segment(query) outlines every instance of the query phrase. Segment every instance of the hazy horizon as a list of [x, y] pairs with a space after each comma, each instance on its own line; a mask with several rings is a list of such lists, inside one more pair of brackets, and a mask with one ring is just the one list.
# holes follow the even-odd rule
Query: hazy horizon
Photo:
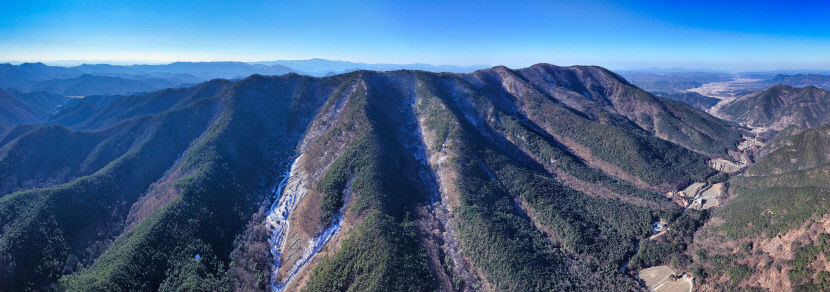
[[330, 1], [286, 2], [254, 1], [235, 2], [147, 1], [140, 3], [115, 3], [96, 1], [11, 1], [0, 15], [0, 60], [53, 63], [63, 60], [82, 60], [99, 63], [167, 63], [177, 61], [232, 60], [246, 62], [319, 58], [369, 63], [471, 65], [504, 65], [510, 67], [524, 67], [541, 62], [562, 65], [597, 65], [617, 70], [648, 68], [675, 68], [735, 71], [811, 70], [830, 69], [830, 25], [826, 3], [803, 2], [777, 6], [774, 2], [757, 2], [750, 5], [704, 1], [663, 5], [656, 1], [631, 2], [619, 0], [571, 3], [527, 2], [506, 6], [499, 2], [429, 1], [406, 3], [375, 1], [341, 3]]
[[0, 60], [0, 64], [6, 63], [14, 65], [19, 65], [25, 63], [42, 63], [49, 66], [72, 67], [83, 65], [98, 65], [102, 64], [123, 66], [140, 65], [165, 65], [180, 62], [238, 62], [254, 64], [258, 63], [280, 61], [307, 61], [317, 59], [336, 62], [347, 62], [372, 65], [425, 65], [430, 66], [479, 67], [488, 68], [498, 66], [506, 66], [513, 69], [524, 68], [537, 64], [546, 63], [564, 67], [571, 66], [599, 66], [604, 67], [610, 70], [624, 72], [650, 72], [657, 73], [700, 72], [723, 73], [768, 73], [781, 72], [801, 74], [817, 73], [826, 74], [830, 71], [830, 66], [823, 68], [790, 68], [768, 69], [715, 69], [712, 67], [616, 67], [593, 64], [559, 64], [543, 61], [523, 66], [513, 66], [498, 64], [479, 64], [469, 65], [447, 64], [419, 63], [372, 63], [347, 60], [337, 60], [321, 58], [311, 58], [307, 59], [279, 60], [262, 60], [252, 61], [228, 60], [207, 60], [185, 61], [180, 60], [151, 62], [147, 62], [124, 60], [30, 60], [26, 61], [10, 60]]

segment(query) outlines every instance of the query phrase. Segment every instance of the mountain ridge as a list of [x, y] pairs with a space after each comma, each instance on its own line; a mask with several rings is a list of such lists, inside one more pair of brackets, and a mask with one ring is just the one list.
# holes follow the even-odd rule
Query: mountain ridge
[[797, 88], [786, 85], [776, 85], [765, 90], [745, 95], [723, 105], [718, 109], [718, 113], [729, 119], [755, 127], [763, 127], [775, 130], [782, 130], [788, 126], [792, 125], [803, 128], [810, 128], [820, 126], [830, 121], [830, 115], [825, 114], [830, 108], [830, 95], [828, 91], [812, 86]]
[[[402, 70], [385, 72], [359, 71], [322, 78], [290, 74], [275, 76], [254, 75], [238, 81], [216, 80], [196, 86], [85, 102], [79, 100], [56, 115], [64, 125], [19, 127], [0, 153], [19, 153], [0, 160], [10, 177], [21, 177], [0, 200], [0, 222], [5, 222], [0, 240], [0, 277], [12, 290], [53, 285], [70, 290], [151, 290], [228, 287], [259, 290], [285, 286], [312, 290], [355, 289], [545, 290], [578, 288], [634, 290], [640, 285], [620, 267], [637, 251], [636, 244], [651, 232], [653, 222], [678, 216], [682, 210], [660, 194], [715, 175], [706, 161], [736, 146], [741, 130], [691, 107], [641, 91], [614, 73], [598, 67], [560, 67], [542, 64], [518, 70], [499, 67], [463, 74]], [[78, 140], [74, 162], [59, 163], [43, 155], [50, 139]], [[675, 143], [693, 145], [708, 138], [722, 144], [690, 150]], [[26, 161], [46, 161], [84, 171], [69, 171]], [[78, 218], [74, 211], [105, 215], [106, 225], [93, 217]], [[273, 236], [290, 243], [272, 250], [267, 240]], [[24, 265], [24, 253], [50, 261]], [[292, 198], [291, 213], [279, 213], [279, 205]], [[141, 170], [142, 176], [130, 176], [125, 170]], [[723, 133], [710, 137], [712, 127]], [[668, 121], [673, 129], [653, 120]]]

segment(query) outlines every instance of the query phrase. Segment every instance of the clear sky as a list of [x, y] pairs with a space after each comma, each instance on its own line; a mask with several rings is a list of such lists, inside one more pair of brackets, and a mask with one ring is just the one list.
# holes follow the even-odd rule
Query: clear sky
[[725, 3], [721, 1], [433, 1], [326, 1], [304, 0], [278, 1], [204, 1], [170, 0], [119, 1], [3, 0], [0, 16], [0, 61], [37, 61], [78, 60], [125, 63], [160, 63], [174, 61], [234, 60], [239, 61], [321, 58], [377, 63], [421, 63], [467, 65], [505, 65], [517, 67], [543, 62], [562, 65], [591, 64], [617, 69], [645, 68], [649, 67], [742, 70], [795, 69], [830, 69], [830, 1], [748, 1], [744, 3]]

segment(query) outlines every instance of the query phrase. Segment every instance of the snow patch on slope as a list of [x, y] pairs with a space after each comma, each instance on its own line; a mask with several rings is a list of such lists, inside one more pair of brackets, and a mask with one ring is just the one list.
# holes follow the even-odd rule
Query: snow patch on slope
[[337, 234], [340, 229], [345, 208], [348, 204], [350, 196], [351, 180], [344, 191], [344, 203], [330, 225], [318, 235], [309, 239], [301, 255], [287, 272], [285, 276], [280, 277], [278, 272], [284, 264], [292, 264], [282, 262], [282, 253], [285, 249], [285, 237], [290, 227], [290, 216], [308, 191], [297, 163], [302, 155], [294, 161], [282, 180], [273, 191], [272, 196], [280, 196], [278, 201], [273, 203], [267, 214], [266, 223], [270, 230], [271, 234], [269, 239], [270, 251], [273, 261], [270, 283], [273, 291], [283, 291], [289, 283], [323, 247], [327, 242]]

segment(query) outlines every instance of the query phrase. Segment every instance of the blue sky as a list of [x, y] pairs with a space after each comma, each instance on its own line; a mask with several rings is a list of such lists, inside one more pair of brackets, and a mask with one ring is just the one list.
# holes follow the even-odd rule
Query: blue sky
[[467, 65], [504, 65], [519, 67], [544, 62], [562, 65], [591, 64], [617, 69], [628, 69], [653, 67], [727, 70], [830, 69], [830, 5], [816, 1], [757, 1], [742, 3], [722, 3], [718, 1], [396, 1], [159, 1], [37, 1], [4, 0], [0, 15], [0, 61], [38, 61], [79, 60], [121, 63], [160, 63], [174, 61], [236, 60], [240, 61], [321, 58], [377, 63], [421, 63]]

